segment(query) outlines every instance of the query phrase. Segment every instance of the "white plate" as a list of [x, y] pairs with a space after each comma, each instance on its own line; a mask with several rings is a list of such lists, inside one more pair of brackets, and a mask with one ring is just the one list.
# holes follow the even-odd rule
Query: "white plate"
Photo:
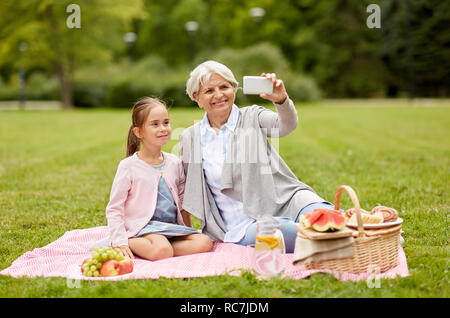
[[[399, 217], [398, 217], [396, 221], [383, 223], [379, 223], [363, 224], [363, 228], [368, 229], [384, 228], [389, 227], [400, 224], [403, 222], [403, 219]], [[353, 223], [347, 223], [347, 226], [357, 228], [357, 224]]]

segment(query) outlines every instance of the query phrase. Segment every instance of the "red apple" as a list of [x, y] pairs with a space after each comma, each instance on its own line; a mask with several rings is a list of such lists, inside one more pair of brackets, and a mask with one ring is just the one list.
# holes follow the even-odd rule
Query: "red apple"
[[81, 272], [84, 273], [84, 270], [83, 265], [87, 262], [88, 262], [90, 258], [87, 258], [82, 262], [81, 267]]
[[132, 260], [128, 257], [125, 257], [125, 259], [119, 262], [119, 275], [130, 273], [133, 271], [133, 264]]
[[101, 266], [100, 272], [101, 276], [107, 277], [110, 276], [115, 276], [119, 275], [119, 272], [120, 266], [118, 261], [111, 259], [103, 263], [102, 268]]

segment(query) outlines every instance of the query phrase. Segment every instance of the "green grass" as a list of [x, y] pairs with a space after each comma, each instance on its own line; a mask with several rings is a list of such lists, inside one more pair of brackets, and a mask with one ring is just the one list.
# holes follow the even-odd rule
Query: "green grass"
[[[224, 276], [188, 279], [133, 280], [117, 282], [98, 282], [82, 281], [79, 288], [68, 288], [65, 278], [14, 278], [0, 275], [0, 297], [448, 297], [449, 287], [448, 259], [449, 245], [449, 231], [450, 101], [445, 100], [432, 107], [420, 104], [411, 105], [403, 101], [371, 101], [338, 102], [332, 101], [306, 105], [298, 108], [300, 125], [292, 134], [279, 140], [279, 152], [295, 174], [328, 200], [332, 200], [338, 185], [348, 184], [357, 191], [362, 207], [368, 209], [378, 204], [396, 207], [404, 219], [404, 247], [411, 276], [405, 278], [381, 279], [381, 288], [369, 288], [365, 281], [355, 283], [338, 281], [331, 275], [317, 274], [303, 280], [277, 279], [259, 281], [249, 272], [240, 277]], [[125, 139], [130, 119], [130, 111], [108, 110], [77, 110], [73, 111], [0, 111], [0, 270], [6, 268], [23, 253], [48, 244], [70, 230], [106, 225], [104, 210], [108, 201], [110, 188], [118, 163], [125, 155]], [[203, 116], [202, 110], [175, 108], [170, 111], [174, 136]], [[178, 142], [174, 139], [165, 146], [164, 151], [176, 151]], [[344, 194], [342, 203], [344, 208], [350, 206], [350, 201]], [[198, 219], [194, 223], [198, 228]]]

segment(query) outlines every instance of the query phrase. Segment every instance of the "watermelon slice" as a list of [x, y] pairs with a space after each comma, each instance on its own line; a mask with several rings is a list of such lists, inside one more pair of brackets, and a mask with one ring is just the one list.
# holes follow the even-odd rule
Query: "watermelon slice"
[[323, 214], [321, 210], [322, 209], [316, 209], [311, 212], [309, 212], [302, 214], [301, 218], [303, 223], [306, 228], [310, 228], [321, 216]]
[[335, 211], [339, 214], [332, 214], [332, 229], [335, 230], [339, 230], [343, 229], [346, 225], [348, 220], [344, 213], [342, 213], [338, 211]]
[[321, 217], [318, 219], [316, 221], [312, 226], [312, 229], [319, 232], [324, 232], [332, 229], [331, 214], [329, 213], [322, 213]]
[[306, 228], [311, 228], [314, 230], [321, 232], [330, 231], [334, 231], [339, 230], [344, 228], [347, 222], [347, 219], [344, 214], [338, 211], [329, 209], [315, 209], [313, 212], [305, 213], [302, 221]]

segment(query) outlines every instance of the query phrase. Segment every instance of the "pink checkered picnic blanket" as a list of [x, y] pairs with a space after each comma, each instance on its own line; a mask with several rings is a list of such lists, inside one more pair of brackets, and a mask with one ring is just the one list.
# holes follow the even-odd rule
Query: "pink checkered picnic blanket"
[[[71, 279], [106, 279], [110, 280], [129, 279], [156, 279], [160, 277], [177, 278], [203, 277], [227, 274], [237, 269], [250, 269], [253, 248], [230, 243], [215, 243], [212, 252], [174, 257], [153, 262], [138, 258], [134, 258], [134, 268], [133, 273], [122, 277], [96, 278], [85, 277], [81, 275], [80, 266], [84, 259], [91, 256], [90, 246], [95, 242], [107, 236], [107, 230], [105, 226], [69, 231], [55, 241], [41, 248], [37, 248], [24, 254], [14, 261], [11, 266], [0, 271], [0, 275], [9, 275], [15, 277], [35, 277], [39, 276], [50, 277], [65, 277]], [[292, 265], [292, 254], [286, 254], [286, 270], [284, 274], [286, 278], [297, 279], [305, 278], [315, 273], [329, 273], [334, 275], [337, 279], [345, 281], [357, 281], [373, 277], [374, 273], [352, 274], [326, 270], [308, 270], [302, 265]], [[399, 248], [399, 265], [385, 272], [376, 275], [380, 278], [393, 278], [397, 276], [405, 277], [409, 275], [406, 259], [403, 249]]]

